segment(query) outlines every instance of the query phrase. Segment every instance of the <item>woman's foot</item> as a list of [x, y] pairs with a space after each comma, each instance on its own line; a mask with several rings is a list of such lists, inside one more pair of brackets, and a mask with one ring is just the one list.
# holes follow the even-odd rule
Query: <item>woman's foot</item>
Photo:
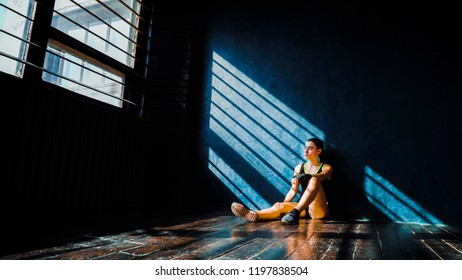
[[233, 202], [231, 206], [231, 210], [233, 213], [233, 214], [237, 216], [245, 219], [250, 222], [256, 222], [258, 219], [258, 214], [254, 211], [248, 209], [243, 205], [239, 203]]
[[298, 209], [294, 208], [294, 209], [290, 211], [285, 215], [283, 217], [281, 220], [283, 223], [290, 224], [295, 224], [299, 222], [300, 212]]

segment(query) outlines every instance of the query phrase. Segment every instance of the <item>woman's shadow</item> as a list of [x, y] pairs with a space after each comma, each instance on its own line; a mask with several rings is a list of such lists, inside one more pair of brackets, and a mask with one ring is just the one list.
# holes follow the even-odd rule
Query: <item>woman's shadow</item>
[[370, 214], [371, 206], [361, 187], [364, 174], [364, 170], [359, 166], [355, 166], [349, 163], [336, 150], [331, 148], [322, 152], [321, 161], [330, 164], [333, 168], [331, 179], [323, 182], [323, 185], [329, 205], [329, 214], [327, 219], [332, 220], [344, 220], [344, 221], [361, 219]]

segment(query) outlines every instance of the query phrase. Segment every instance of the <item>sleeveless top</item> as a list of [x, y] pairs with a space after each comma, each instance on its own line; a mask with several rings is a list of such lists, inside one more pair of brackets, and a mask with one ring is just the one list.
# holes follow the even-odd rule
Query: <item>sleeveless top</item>
[[[301, 165], [301, 166], [299, 170], [299, 174], [306, 174], [305, 170], [305, 166], [306, 162], [302, 164]], [[323, 164], [322, 162], [317, 172], [315, 173], [318, 174], [322, 172], [322, 167], [324, 166], [324, 162]], [[303, 194], [305, 191], [308, 185], [309, 184], [306, 184], [302, 186], [301, 194]]]

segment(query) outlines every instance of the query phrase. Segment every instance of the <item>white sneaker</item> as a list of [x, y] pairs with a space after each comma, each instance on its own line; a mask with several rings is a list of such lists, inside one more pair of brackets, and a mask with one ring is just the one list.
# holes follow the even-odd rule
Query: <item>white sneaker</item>
[[258, 219], [258, 214], [254, 211], [248, 209], [243, 205], [239, 203], [235, 202], [233, 202], [231, 206], [231, 210], [233, 213], [233, 214], [237, 216], [245, 219], [250, 222], [256, 222]]

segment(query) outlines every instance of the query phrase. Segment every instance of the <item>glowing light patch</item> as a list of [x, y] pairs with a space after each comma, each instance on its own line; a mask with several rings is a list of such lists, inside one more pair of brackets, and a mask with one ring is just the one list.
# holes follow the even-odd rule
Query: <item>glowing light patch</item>
[[[209, 149], [209, 168], [228, 188], [230, 190], [249, 208], [256, 209], [260, 209], [272, 206], [264, 199], [249, 185], [228, 165], [211, 149]], [[237, 186], [232, 182], [239, 182], [239, 186]]]
[[429, 212], [429, 211], [410, 198], [387, 180], [374, 171], [370, 167], [366, 166], [365, 171], [364, 187], [368, 200], [378, 209], [392, 220], [394, 221], [411, 222], [437, 224], [442, 224], [444, 223]]
[[324, 133], [275, 97], [215, 52], [213, 56], [209, 128], [219, 139], [226, 143], [226, 147], [209, 144], [209, 168], [246, 206], [254, 208], [265, 208], [271, 205], [259, 193], [236, 172], [231, 163], [226, 163], [217, 155], [227, 151], [237, 154], [249, 165], [249, 169], [255, 170], [269, 182], [270, 186], [281, 193], [281, 197], [286, 194], [289, 187], [289, 179], [292, 175], [294, 167], [305, 160], [303, 156], [303, 150], [306, 139], [314, 136], [324, 140]]

